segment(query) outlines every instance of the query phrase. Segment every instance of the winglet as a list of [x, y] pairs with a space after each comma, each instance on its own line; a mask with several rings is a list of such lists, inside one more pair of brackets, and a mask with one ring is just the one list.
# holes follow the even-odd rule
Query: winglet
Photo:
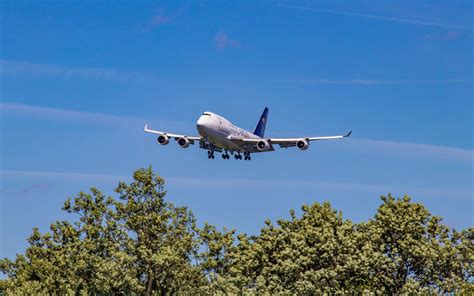
[[345, 135], [343, 136], [345, 137], [349, 137], [351, 135], [352, 131], [350, 131]]
[[148, 129], [148, 126], [146, 122], [144, 129], [145, 133]]

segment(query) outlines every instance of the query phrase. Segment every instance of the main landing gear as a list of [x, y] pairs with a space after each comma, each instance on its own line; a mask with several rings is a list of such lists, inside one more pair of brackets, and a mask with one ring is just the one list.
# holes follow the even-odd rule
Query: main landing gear
[[[242, 160], [242, 156], [240, 152], [240, 151], [234, 154], [235, 159], [238, 160]], [[250, 154], [249, 152], [245, 152], [244, 154], [244, 158], [245, 160], [249, 160], [251, 159]], [[229, 155], [227, 154], [227, 150], [226, 152], [226, 159], [229, 159]], [[223, 156], [224, 158], [224, 155]]]
[[244, 160], [251, 160], [251, 157], [249, 152], [245, 152], [244, 156]]
[[[250, 154], [249, 152], [245, 152], [244, 155], [244, 160], [251, 160]], [[235, 155], [235, 159], [242, 160], [242, 154], [241, 156], [240, 152], [236, 154]]]
[[[235, 155], [233, 152], [235, 160], [242, 160], [242, 155], [240, 152], [236, 152]], [[213, 159], [215, 158], [214, 151], [210, 150], [209, 152], [208, 150], [208, 159]], [[226, 151], [222, 153], [222, 158], [225, 159], [230, 159], [230, 155], [229, 155], [228, 151]], [[251, 157], [249, 152], [245, 152], [244, 155], [244, 160], [251, 160]]]
[[222, 158], [225, 159], [229, 159], [230, 157], [230, 155], [229, 155], [227, 150], [224, 151], [226, 152], [222, 152]]
[[216, 157], [214, 155], [214, 151], [208, 151], [208, 159], [213, 159]]

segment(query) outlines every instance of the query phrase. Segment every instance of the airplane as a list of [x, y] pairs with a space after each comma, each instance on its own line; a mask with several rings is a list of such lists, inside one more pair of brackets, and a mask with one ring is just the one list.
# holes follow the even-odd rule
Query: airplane
[[242, 153], [245, 160], [251, 160], [251, 154], [253, 153], [274, 151], [274, 145], [278, 145], [282, 148], [296, 147], [302, 150], [308, 150], [311, 141], [341, 139], [351, 136], [352, 130], [344, 135], [316, 137], [284, 138], [270, 138], [264, 137], [269, 110], [266, 106], [261, 116], [253, 133], [236, 126], [220, 115], [206, 111], [199, 118], [196, 124], [199, 136], [190, 136], [171, 133], [154, 130], [148, 128], [148, 124], [145, 124], [144, 131], [145, 132], [159, 135], [157, 139], [158, 143], [162, 145], [167, 145], [172, 137], [181, 148], [186, 148], [198, 141], [200, 149], [208, 150], [208, 159], [215, 159], [214, 152], [222, 153], [222, 159], [230, 159], [229, 152], [237, 159], [242, 159]]

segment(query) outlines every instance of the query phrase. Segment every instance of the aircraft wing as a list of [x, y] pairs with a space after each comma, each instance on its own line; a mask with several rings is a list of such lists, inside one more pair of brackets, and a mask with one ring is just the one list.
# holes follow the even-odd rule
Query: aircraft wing
[[177, 140], [180, 138], [186, 138], [192, 143], [195, 141], [202, 141], [206, 140], [202, 137], [200, 136], [190, 136], [177, 134], [165, 132], [149, 129], [147, 123], [144, 128], [144, 132], [152, 133], [154, 134], [161, 135], [165, 135], [170, 138], [175, 138], [173, 139]]
[[237, 142], [252, 144], [256, 144], [261, 141], [267, 141], [270, 145], [276, 144], [283, 148], [292, 147], [296, 146], [298, 141], [304, 140], [304, 141], [308, 142], [312, 141], [327, 140], [342, 139], [350, 136], [353, 131], [349, 131], [346, 135], [328, 136], [312, 137], [290, 138], [246, 138], [232, 137], [232, 141], [233, 140]]

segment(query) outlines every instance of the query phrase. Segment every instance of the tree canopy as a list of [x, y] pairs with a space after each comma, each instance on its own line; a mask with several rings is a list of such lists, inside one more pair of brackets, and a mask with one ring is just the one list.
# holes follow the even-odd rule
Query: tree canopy
[[0, 282], [0, 291], [8, 295], [50, 294], [55, 295], [94, 295], [115, 294], [138, 295], [191, 294], [401, 294], [419, 293], [430, 294], [455, 292], [473, 294], [474, 229], [470, 228], [459, 232], [451, 229], [441, 223], [441, 218], [433, 215], [421, 204], [411, 201], [410, 197], [395, 198], [390, 195], [380, 197], [382, 202], [373, 218], [364, 223], [354, 223], [346, 219], [327, 202], [322, 204], [302, 205], [300, 217], [291, 209], [289, 220], [282, 219], [272, 223], [268, 219], [258, 235], [237, 234], [235, 230], [219, 229], [207, 223], [199, 226], [192, 212], [185, 207], [178, 207], [165, 200], [164, 180], [148, 168], [134, 171], [132, 183], [120, 182], [115, 190], [116, 196], [105, 196], [100, 190], [93, 188], [65, 201], [63, 209], [72, 215], [70, 221], [55, 221], [48, 232], [41, 233], [36, 227], [28, 240], [28, 248], [13, 260], [0, 259], [0, 271], [8, 276]]

